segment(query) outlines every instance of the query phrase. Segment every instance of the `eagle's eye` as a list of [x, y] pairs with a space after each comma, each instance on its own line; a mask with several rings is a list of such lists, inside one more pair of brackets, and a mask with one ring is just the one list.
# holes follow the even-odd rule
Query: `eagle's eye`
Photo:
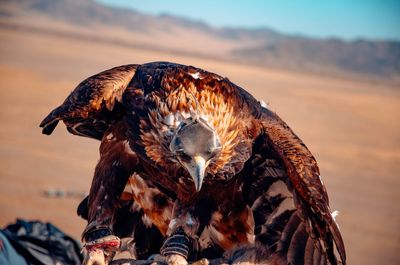
[[184, 162], [191, 162], [189, 161], [193, 158], [189, 155], [187, 154], [182, 150], [180, 150], [176, 152], [175, 153], [174, 155], [181, 161]]

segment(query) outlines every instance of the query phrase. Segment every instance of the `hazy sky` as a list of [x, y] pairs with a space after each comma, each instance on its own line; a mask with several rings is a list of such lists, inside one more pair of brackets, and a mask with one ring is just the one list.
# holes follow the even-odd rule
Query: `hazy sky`
[[339, 37], [347, 39], [366, 38], [400, 40], [400, 0], [274, 0], [202, 0], [198, 1], [182, 0], [96, 0], [114, 6], [132, 8], [150, 14], [166, 13], [203, 21], [214, 26], [268, 27], [284, 33], [300, 34], [318, 37]]

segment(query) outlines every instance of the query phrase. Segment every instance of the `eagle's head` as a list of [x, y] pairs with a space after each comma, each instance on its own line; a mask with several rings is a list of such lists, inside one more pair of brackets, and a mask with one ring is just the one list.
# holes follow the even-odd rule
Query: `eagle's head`
[[219, 137], [216, 131], [206, 121], [201, 118], [190, 118], [181, 122], [174, 134], [170, 143], [169, 148], [172, 153], [177, 159], [180, 164], [185, 168], [193, 179], [196, 190], [197, 192], [201, 189], [206, 169], [212, 159], [213, 158], [220, 153], [221, 145]]
[[224, 91], [216, 94], [215, 87], [210, 86], [203, 80], [195, 82], [189, 82], [176, 86], [172, 89], [150, 94], [146, 98], [148, 106], [147, 118], [140, 121], [140, 138], [147, 157], [172, 178], [174, 182], [193, 187], [198, 191], [207, 184], [211, 184], [217, 181], [225, 181], [230, 179], [242, 169], [245, 162], [251, 155], [251, 141], [248, 131], [252, 128], [251, 119], [246, 116], [243, 104], [235, 98], [227, 96]]

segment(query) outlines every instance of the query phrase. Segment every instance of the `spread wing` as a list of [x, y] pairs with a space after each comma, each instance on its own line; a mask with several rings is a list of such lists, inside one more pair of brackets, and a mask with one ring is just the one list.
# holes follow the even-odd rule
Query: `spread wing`
[[317, 164], [311, 153], [304, 144], [282, 120], [274, 113], [262, 107], [258, 114], [261, 125], [261, 133], [254, 145], [255, 160], [251, 161], [252, 167], [253, 182], [250, 186], [251, 201], [256, 225], [255, 230], [256, 238], [280, 255], [291, 264], [326, 264], [328, 260], [330, 264], [345, 264], [346, 258], [344, 244], [340, 232], [329, 207], [328, 195], [322, 182]]
[[68, 131], [73, 134], [97, 139], [101, 139], [104, 133], [112, 122], [118, 119], [123, 113], [123, 107], [121, 103], [123, 94], [128, 85], [135, 74], [138, 65], [132, 64], [113, 68], [100, 73], [88, 78], [80, 83], [75, 89], [67, 98], [64, 103], [55, 109], [41, 122], [40, 126], [44, 134], [50, 135], [61, 119], [66, 124]]

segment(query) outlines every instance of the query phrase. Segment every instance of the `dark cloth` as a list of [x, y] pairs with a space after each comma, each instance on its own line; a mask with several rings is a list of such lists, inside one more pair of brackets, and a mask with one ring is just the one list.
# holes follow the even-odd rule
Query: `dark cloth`
[[0, 231], [0, 265], [28, 265], [28, 264], [24, 258], [19, 254], [16, 251], [9, 241], [7, 237], [4, 235], [2, 231]]
[[50, 223], [44, 223], [37, 221], [30, 221], [18, 220], [15, 224], [8, 225], [2, 232], [7, 238], [16, 251], [25, 258], [27, 263], [10, 263], [13, 264], [17, 264], [50, 265], [81, 265], [83, 258], [80, 252], [80, 244]]

